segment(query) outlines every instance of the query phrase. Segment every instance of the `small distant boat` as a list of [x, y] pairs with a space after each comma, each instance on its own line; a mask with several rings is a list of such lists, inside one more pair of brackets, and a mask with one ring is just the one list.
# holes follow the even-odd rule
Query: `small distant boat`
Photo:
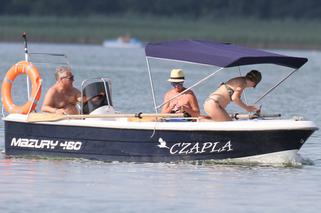
[[103, 42], [103, 46], [109, 48], [142, 48], [144, 47], [144, 43], [140, 40], [136, 38], [132, 38], [129, 36], [120, 36], [119, 38], [110, 40], [106, 40]]

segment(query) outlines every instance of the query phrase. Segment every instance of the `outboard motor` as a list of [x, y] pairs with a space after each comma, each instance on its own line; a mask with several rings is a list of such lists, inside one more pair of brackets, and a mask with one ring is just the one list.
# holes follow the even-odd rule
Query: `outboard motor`
[[[88, 114], [92, 113], [100, 108], [108, 109], [112, 109], [112, 111], [114, 111], [112, 107], [111, 90], [110, 85], [110, 81], [107, 79], [102, 79], [87, 80], [92, 82], [87, 83], [87, 81], [83, 82], [84, 87], [82, 90], [82, 94], [83, 100], [81, 104], [82, 115], [83, 114]], [[103, 111], [100, 113], [109, 113]]]

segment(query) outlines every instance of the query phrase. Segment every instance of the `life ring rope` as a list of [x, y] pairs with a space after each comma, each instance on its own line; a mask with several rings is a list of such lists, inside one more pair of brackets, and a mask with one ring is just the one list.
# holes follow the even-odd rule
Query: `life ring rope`
[[[11, 67], [6, 74], [2, 84], [2, 102], [5, 110], [9, 113], [15, 113], [28, 114], [32, 111], [34, 111], [40, 98], [41, 94], [42, 81], [39, 73], [37, 68], [30, 62], [24, 61], [20, 61]], [[12, 86], [16, 77], [22, 74], [26, 74], [29, 78], [31, 82], [32, 86], [32, 90], [27, 102], [22, 105], [15, 105], [12, 99]]]

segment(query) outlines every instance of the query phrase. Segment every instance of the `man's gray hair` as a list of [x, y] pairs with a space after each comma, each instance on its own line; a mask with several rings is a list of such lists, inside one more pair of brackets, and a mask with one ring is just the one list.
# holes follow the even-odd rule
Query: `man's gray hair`
[[68, 66], [58, 66], [56, 69], [55, 75], [55, 79], [58, 80], [59, 80], [59, 79], [63, 74], [67, 72], [71, 72], [71, 68]]

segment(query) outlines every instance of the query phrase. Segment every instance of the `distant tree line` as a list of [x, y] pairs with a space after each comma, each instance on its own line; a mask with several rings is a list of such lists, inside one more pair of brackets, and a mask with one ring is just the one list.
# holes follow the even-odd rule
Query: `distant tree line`
[[202, 18], [219, 18], [242, 17], [264, 19], [321, 19], [321, 0], [91, 0], [87, 1], [73, 0], [1, 0], [0, 7], [0, 15], [28, 15], [65, 16], [78, 16], [101, 15], [151, 15], [173, 17], [185, 17], [197, 19]]

